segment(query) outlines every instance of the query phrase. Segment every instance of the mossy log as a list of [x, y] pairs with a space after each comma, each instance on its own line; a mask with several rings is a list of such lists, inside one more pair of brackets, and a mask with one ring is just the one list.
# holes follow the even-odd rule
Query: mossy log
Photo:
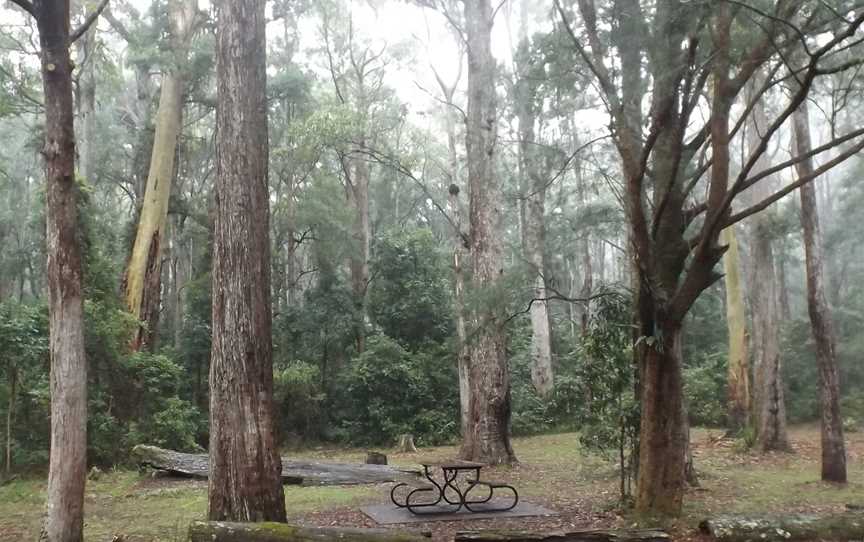
[[665, 531], [654, 529], [626, 530], [586, 530], [538, 532], [509, 530], [488, 530], [466, 531], [457, 532], [453, 542], [497, 542], [501, 541], [512, 542], [664, 542], [672, 539]]
[[722, 516], [704, 520], [700, 525], [700, 531], [709, 535], [719, 542], [770, 542], [774, 541], [834, 539], [843, 540], [864, 539], [864, 514], [860, 511], [821, 516], [813, 515], [751, 516]]
[[[414, 481], [419, 475], [419, 470], [415, 470], [384, 465], [353, 464], [295, 460], [282, 457], [282, 479], [284, 484], [295, 485], [349, 485], [383, 483], [397, 481]], [[133, 448], [132, 453], [134, 459], [139, 465], [166, 471], [176, 476], [206, 479], [209, 473], [209, 460], [207, 454], [188, 454], [146, 445], [138, 445]]]
[[209, 522], [200, 521], [191, 523], [189, 530], [189, 542], [320, 542], [337, 540], [347, 542], [428, 542], [430, 533], [425, 533], [380, 529], [332, 528], [302, 527], [279, 523], [255, 523]]

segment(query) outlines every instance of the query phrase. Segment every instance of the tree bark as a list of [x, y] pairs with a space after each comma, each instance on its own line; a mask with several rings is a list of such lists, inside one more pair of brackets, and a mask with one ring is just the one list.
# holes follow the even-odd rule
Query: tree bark
[[641, 421], [640, 425], [637, 494], [638, 511], [650, 515], [674, 515], [680, 512], [685, 481], [686, 451], [689, 437], [684, 413], [682, 369], [683, 365], [681, 345], [682, 331], [680, 325], [658, 321], [654, 323], [662, 343], [641, 344], [637, 347], [643, 352], [640, 356]]
[[[804, 239], [808, 311], [815, 343], [820, 389], [821, 437], [821, 480], [842, 483], [847, 483], [846, 456], [841, 413], [839, 403], [839, 379], [836, 355], [836, 341], [831, 314], [824, 292], [823, 264], [823, 245], [814, 182], [800, 187], [801, 209], [801, 221]], [[805, 100], [794, 114], [794, 131], [798, 155], [805, 154], [812, 150], [807, 102]], [[796, 165], [799, 176], [812, 175], [814, 168], [812, 159], [807, 159]]]
[[[78, 91], [76, 97], [78, 114], [81, 126], [78, 148], [79, 155], [78, 166], [79, 175], [92, 184], [95, 180], [95, 141], [96, 137], [95, 106], [96, 85], [95, 72], [96, 30], [95, 26], [80, 37], [76, 44], [76, 51], [77, 63], [80, 69], [77, 84]], [[85, 7], [85, 15], [88, 16], [96, 6], [88, 3]]]
[[[519, 67], [519, 79], [516, 83], [516, 104], [519, 138], [519, 167], [522, 189], [521, 205], [524, 215], [522, 234], [523, 256], [529, 267], [533, 285], [533, 298], [529, 310], [532, 330], [531, 351], [531, 377], [534, 388], [541, 397], [548, 398], [554, 388], [554, 376], [552, 362], [550, 321], [546, 289], [546, 280], [544, 263], [546, 179], [543, 170], [542, 158], [535, 136], [535, 125], [537, 117], [537, 87], [545, 74], [541, 66], [538, 74], [530, 58], [530, 43], [525, 35], [519, 45], [519, 51], [524, 60], [523, 65]], [[520, 31], [525, 34], [524, 28]]]
[[175, 171], [175, 156], [178, 139], [180, 135], [186, 74], [185, 69], [187, 51], [196, 24], [197, 0], [170, 0], [169, 7], [171, 17], [172, 35], [170, 39], [175, 55], [174, 65], [164, 70], [156, 119], [155, 133], [149, 169], [136, 236], [123, 280], [124, 295], [127, 308], [141, 323], [133, 340], [133, 350], [152, 346], [157, 330], [161, 299], [162, 251], [166, 238], [167, 216], [172, 183]]
[[337, 527], [302, 527], [277, 523], [260, 523], [252, 524], [221, 522], [199, 522], [191, 523], [189, 530], [189, 542], [323, 542], [335, 540], [343, 540], [347, 542], [423, 542], [429, 540], [429, 534], [407, 532], [390, 529], [364, 529]]
[[217, 24], [217, 107], [216, 134], [217, 164], [212, 282], [212, 349], [210, 373], [210, 464], [212, 468], [208, 490], [209, 520], [285, 521], [286, 516], [274, 422], [270, 280], [270, 267], [265, 15], [265, 0], [234, 0], [219, 2]]
[[864, 538], [864, 516], [858, 512], [846, 512], [848, 513], [825, 516], [805, 515], [766, 516], [724, 516], [707, 519], [700, 523], [700, 530], [719, 542], [749, 542], [753, 541], [782, 542], [793, 540], [807, 541], [828, 539], [833, 540], [856, 540]]
[[50, 348], [51, 436], [47, 501], [47, 511], [39, 540], [50, 542], [80, 542], [83, 538], [84, 491], [86, 480], [87, 406], [87, 364], [84, 347], [81, 250], [78, 243], [77, 190], [74, 162], [75, 154], [73, 111], [72, 66], [69, 55], [70, 11], [68, 0], [51, 2], [43, 1], [35, 3], [37, 25], [39, 29], [45, 113], [45, 144], [42, 151], [45, 161], [47, 208], [47, 239]]
[[[752, 231], [753, 291], [754, 371], [755, 378], [754, 409], [758, 447], [764, 451], [789, 449], [786, 421], [785, 403], [781, 369], [781, 357], [779, 347], [779, 326], [777, 284], [771, 226], [772, 210], [766, 210], [754, 217], [751, 222]], [[761, 100], [754, 108], [747, 134], [747, 144], [751, 153], [758, 147], [761, 139], [760, 133], [768, 123]], [[758, 200], [772, 189], [770, 180], [766, 179], [751, 189], [751, 197]], [[754, 169], [754, 173], [769, 168], [767, 157], [763, 155]], [[758, 88], [759, 80], [753, 82], [753, 88]]]
[[510, 441], [510, 382], [506, 351], [503, 308], [498, 290], [501, 286], [503, 273], [502, 212], [501, 183], [494, 178], [494, 160], [496, 141], [495, 63], [491, 50], [492, 8], [489, 0], [464, 2], [468, 53], [468, 98], [466, 132], [466, 143], [470, 200], [470, 236], [473, 287], [480, 293], [482, 298], [471, 315], [469, 384], [470, 388], [470, 414], [460, 453], [463, 459], [493, 464], [512, 463], [516, 459]]
[[353, 165], [353, 172], [348, 189], [349, 203], [354, 210], [354, 214], [352, 234], [355, 244], [354, 250], [349, 260], [352, 290], [354, 297], [359, 319], [355, 331], [355, 352], [362, 353], [365, 349], [365, 340], [367, 313], [367, 292], [369, 280], [370, 242], [369, 190], [370, 174], [369, 165], [364, 158], [360, 157], [350, 161]]
[[454, 542], [548, 542], [658, 542], [671, 540], [670, 536], [664, 531], [656, 529], [613, 529], [535, 532], [531, 531], [501, 530], [488, 529], [490, 530], [466, 531], [458, 531], [454, 538]]
[[725, 282], [728, 337], [727, 390], [727, 426], [730, 432], [738, 432], [749, 424], [750, 404], [750, 388], [748, 342], [746, 323], [747, 318], [741, 283], [740, 260], [737, 239], [733, 226], [722, 231], [721, 240], [729, 247], [723, 258]]
[[461, 211], [458, 199], [459, 189], [455, 184], [450, 187], [449, 207], [456, 224], [453, 242], [454, 303], [455, 322], [457, 343], [456, 347], [457, 363], [457, 373], [460, 403], [460, 434], [464, 437], [469, 431], [468, 421], [470, 414], [470, 385], [469, 378], [470, 354], [467, 335], [465, 299], [465, 274], [464, 265], [466, 253], [461, 225]]

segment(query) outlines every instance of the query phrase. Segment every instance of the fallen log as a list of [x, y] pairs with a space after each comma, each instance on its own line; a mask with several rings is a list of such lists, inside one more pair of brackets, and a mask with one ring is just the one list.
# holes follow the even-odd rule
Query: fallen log
[[[282, 457], [282, 479], [284, 484], [297, 485], [353, 485], [415, 480], [420, 471], [385, 465], [353, 464], [295, 460]], [[139, 465], [169, 472], [176, 476], [206, 479], [209, 473], [209, 457], [205, 454], [188, 454], [146, 445], [138, 445], [133, 448], [132, 453], [134, 459]]]
[[711, 536], [719, 542], [764, 542], [798, 540], [843, 540], [864, 539], [864, 513], [858, 511], [822, 516], [801, 514], [800, 515], [764, 516], [741, 516], [729, 515], [707, 519], [701, 522], [699, 527], [702, 532]]
[[320, 542], [337, 540], [348, 542], [428, 542], [431, 533], [408, 532], [385, 529], [328, 528], [302, 527], [279, 523], [254, 523], [208, 522], [200, 521], [191, 523], [189, 530], [189, 542]]
[[595, 542], [663, 542], [671, 540], [670, 536], [664, 531], [656, 529], [622, 530], [587, 530], [538, 532], [509, 530], [482, 530], [457, 532], [454, 538], [454, 542]]

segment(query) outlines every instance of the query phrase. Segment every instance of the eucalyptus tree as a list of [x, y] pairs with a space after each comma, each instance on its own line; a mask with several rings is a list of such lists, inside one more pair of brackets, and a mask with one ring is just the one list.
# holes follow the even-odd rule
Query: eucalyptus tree
[[[800, 216], [804, 241], [807, 289], [807, 303], [813, 337], [816, 344], [816, 355], [819, 377], [821, 428], [821, 476], [824, 481], [847, 483], [846, 455], [842, 420], [839, 401], [840, 389], [836, 349], [836, 338], [832, 317], [825, 293], [823, 242], [815, 188], [811, 182], [799, 188], [801, 204]], [[797, 154], [808, 155], [812, 152], [808, 102], [804, 101], [794, 113], [794, 132]], [[807, 158], [797, 164], [798, 175], [802, 177], [812, 175], [815, 168], [812, 158]]]
[[466, 142], [469, 196], [470, 246], [472, 262], [471, 288], [477, 292], [477, 306], [472, 307], [470, 318], [469, 417], [460, 453], [462, 458], [492, 464], [511, 463], [516, 460], [510, 441], [510, 379], [506, 348], [506, 319], [500, 293], [503, 283], [504, 264], [502, 230], [503, 199], [500, 179], [495, 177], [494, 164], [497, 148], [496, 65], [491, 49], [491, 33], [494, 15], [490, 0], [464, 2], [465, 30], [468, 64], [468, 97], [466, 127]]
[[[677, 0], [642, 2], [638, 0], [578, 1], [581, 25], [574, 26], [575, 15], [568, 2], [555, 0], [556, 13], [572, 38], [572, 45], [591, 71], [610, 118], [610, 132], [618, 152], [625, 186], [623, 196], [635, 284], [635, 313], [638, 330], [636, 349], [640, 381], [641, 424], [636, 506], [639, 513], [676, 515], [682, 508], [688, 435], [682, 392], [682, 334], [685, 317], [701, 293], [721, 277], [714, 269], [726, 250], [717, 240], [722, 230], [758, 212], [864, 148], [861, 129], [850, 132], [813, 151], [819, 153], [846, 142], [852, 143], [809, 175], [805, 175], [734, 213], [731, 206], [735, 199], [775, 171], [790, 168], [804, 157], [798, 156], [758, 173], [753, 170], [767, 147], [806, 96], [816, 77], [855, 66], [837, 62], [834, 52], [858, 44], [851, 39], [864, 21], [864, 10], [852, 3], [839, 12], [823, 3], [804, 0], [776, 0], [762, 10], [739, 2], [700, 3]], [[766, 65], [772, 87], [793, 71], [802, 83], [760, 134], [759, 144], [749, 152], [737, 176], [730, 173], [729, 141], [752, 111], [753, 100], [744, 101], [734, 120], [732, 107], [756, 72]], [[789, 54], [801, 39], [809, 45], [805, 61], [784, 69]], [[816, 44], [813, 36], [831, 30], [830, 36]], [[703, 99], [709, 80], [712, 87], [710, 100]], [[699, 124], [697, 111], [706, 113], [707, 122]], [[804, 20], [798, 24], [796, 17], [803, 12]]]
[[123, 287], [126, 305], [132, 315], [142, 322], [133, 341], [133, 349], [151, 346], [155, 336], [162, 299], [161, 293], [162, 265], [172, 181], [175, 174], [175, 152], [181, 131], [184, 92], [189, 75], [189, 62], [187, 57], [191, 41], [202, 20], [197, 0], [168, 0], [170, 53], [163, 68], [158, 110], [156, 114], [155, 134], [146, 185], [135, 239], [123, 279]]
[[265, 0], [233, 0], [219, 2], [217, 24], [217, 108], [216, 137], [217, 159], [212, 284], [212, 353], [210, 369], [210, 473], [208, 491], [208, 517], [213, 520], [256, 521], [285, 521], [286, 515], [281, 476], [281, 462], [276, 444], [273, 395], [272, 336], [268, 168], [268, 131], [267, 126]]

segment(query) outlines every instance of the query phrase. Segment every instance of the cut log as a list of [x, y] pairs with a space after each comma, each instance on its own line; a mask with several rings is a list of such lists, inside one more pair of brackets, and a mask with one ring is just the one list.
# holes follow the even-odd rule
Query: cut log
[[587, 530], [538, 532], [509, 530], [482, 530], [457, 532], [454, 538], [454, 542], [576, 542], [665, 542], [672, 539], [665, 531], [654, 529], [628, 530], [613, 530]]
[[700, 531], [709, 535], [719, 542], [764, 542], [796, 540], [817, 540], [821, 539], [842, 540], [864, 539], [864, 513], [858, 511], [825, 516], [807, 515], [760, 516], [723, 516], [704, 520], [700, 525]]
[[[282, 479], [284, 484], [295, 485], [354, 485], [416, 480], [420, 470], [383, 465], [354, 464], [293, 460], [282, 457]], [[139, 445], [133, 448], [132, 453], [134, 460], [141, 466], [167, 471], [176, 476], [206, 479], [209, 472], [209, 460], [207, 455], [182, 453], [153, 446]]]
[[191, 523], [189, 531], [189, 542], [320, 542], [338, 540], [348, 542], [427, 542], [432, 534], [384, 529], [326, 528], [301, 527], [279, 523], [253, 523], [207, 522], [200, 521]]
[[399, 452], [406, 453], [415, 453], [418, 451], [414, 443], [414, 439], [412, 434], [402, 434], [400, 436], [399, 443], [397, 448]]

